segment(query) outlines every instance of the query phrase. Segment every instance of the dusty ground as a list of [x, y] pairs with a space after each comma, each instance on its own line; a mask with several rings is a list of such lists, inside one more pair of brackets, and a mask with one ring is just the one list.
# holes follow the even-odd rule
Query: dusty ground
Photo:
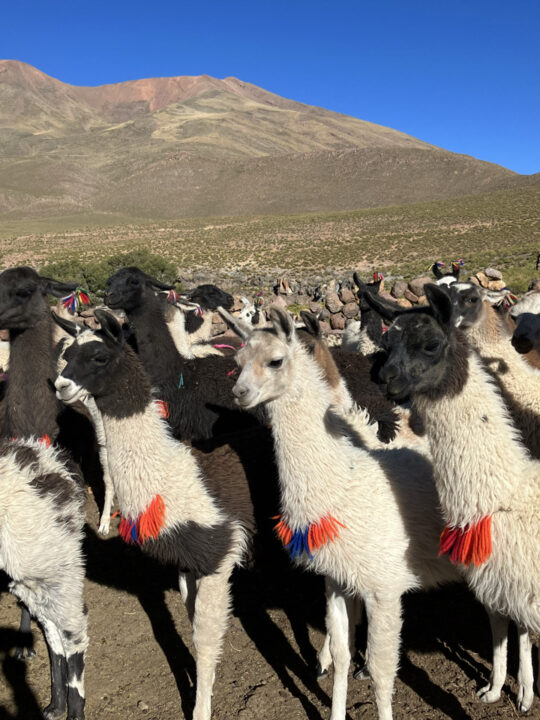
[[[89, 495], [89, 523], [86, 546], [87, 566], [86, 600], [89, 606], [90, 644], [87, 659], [87, 720], [110, 718], [165, 720], [191, 718], [194, 669], [189, 623], [176, 587], [175, 572], [156, 566], [135, 549], [125, 546], [114, 530], [106, 540], [96, 536], [96, 506]], [[234, 609], [215, 683], [213, 720], [275, 720], [317, 719], [330, 717], [331, 676], [317, 682], [313, 670], [323, 637], [323, 588], [320, 578], [291, 569], [283, 552], [276, 545], [266, 551], [255, 569], [238, 571], [234, 579]], [[489, 675], [490, 640], [487, 617], [465, 588], [457, 587], [406, 597], [402, 660], [394, 700], [394, 719], [436, 720], [443, 717], [454, 720], [513, 719], [519, 716], [515, 707], [516, 639], [511, 637], [509, 675], [501, 700], [490, 707], [477, 701], [474, 693]], [[49, 671], [46, 649], [39, 629], [34, 629], [37, 657], [23, 665], [10, 657], [19, 618], [18, 608], [6, 589], [5, 577], [0, 577], [0, 720], [34, 720], [40, 717], [39, 708], [48, 703]], [[350, 678], [347, 718], [377, 718], [371, 681], [359, 681]], [[540, 719], [540, 701], [538, 697], [527, 717]], [[366, 641], [359, 632], [360, 647]]]

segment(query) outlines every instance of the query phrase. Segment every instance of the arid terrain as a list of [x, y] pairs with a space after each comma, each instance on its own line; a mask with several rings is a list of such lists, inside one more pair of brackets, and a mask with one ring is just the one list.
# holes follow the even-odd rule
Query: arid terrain
[[[96, 534], [97, 509], [89, 495], [86, 552], [88, 568], [85, 595], [89, 607], [90, 639], [86, 672], [88, 720], [111, 718], [174, 720], [191, 717], [194, 667], [189, 623], [178, 591], [175, 571], [158, 567], [136, 550], [125, 545], [114, 531], [104, 540]], [[233, 617], [225, 639], [223, 657], [218, 667], [213, 702], [215, 720], [283, 720], [323, 720], [330, 715], [331, 677], [315, 680], [316, 655], [323, 641], [324, 610], [323, 583], [318, 577], [292, 569], [284, 552], [270, 539], [259, 552], [255, 567], [235, 573]], [[488, 680], [490, 669], [490, 637], [487, 616], [464, 587], [456, 586], [405, 597], [402, 659], [394, 699], [395, 720], [510, 720], [519, 716], [516, 707], [517, 644], [513, 633], [510, 644], [509, 677], [500, 701], [486, 706], [476, 699], [476, 690]], [[35, 627], [37, 657], [24, 665], [10, 657], [19, 621], [19, 609], [0, 579], [0, 720], [40, 720], [39, 708], [48, 703], [49, 675], [47, 653], [40, 631]], [[371, 680], [355, 680], [350, 675], [347, 720], [377, 717]], [[540, 697], [525, 717], [540, 718]], [[359, 631], [359, 647], [365, 647], [365, 636]]]
[[76, 87], [62, 82], [25, 63], [0, 59], [0, 217], [25, 219], [74, 214], [106, 213], [121, 214], [131, 218], [170, 218], [341, 211], [443, 199], [526, 186], [532, 179], [490, 163], [436, 147], [393, 129], [287, 99], [235, 78], [189, 77], [153, 78], [97, 87]]

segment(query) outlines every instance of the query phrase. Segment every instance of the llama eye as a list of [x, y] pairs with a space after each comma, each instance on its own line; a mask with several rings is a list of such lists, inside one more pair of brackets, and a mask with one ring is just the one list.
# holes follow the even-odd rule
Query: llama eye
[[282, 367], [283, 359], [275, 359], [277, 360], [273, 360], [268, 363], [268, 367], [274, 368], [274, 369]]
[[99, 366], [103, 366], [107, 364], [108, 360], [109, 359], [105, 356], [101, 355], [97, 355], [92, 358], [92, 362], [97, 365]]
[[434, 341], [426, 344], [423, 349], [424, 353], [431, 355], [435, 354], [439, 349], [440, 348], [440, 344], [438, 341]]
[[468, 302], [472, 304], [476, 303], [478, 301], [478, 297], [475, 296], [468, 298]]

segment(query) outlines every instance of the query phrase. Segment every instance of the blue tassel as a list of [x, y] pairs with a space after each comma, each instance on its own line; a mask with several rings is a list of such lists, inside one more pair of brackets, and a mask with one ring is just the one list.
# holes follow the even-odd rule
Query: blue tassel
[[300, 558], [304, 552], [308, 555], [309, 559], [313, 561], [313, 556], [309, 549], [308, 542], [309, 525], [303, 530], [298, 530], [294, 532], [290, 542], [284, 547], [289, 550], [289, 552], [292, 559]]
[[184, 380], [183, 373], [181, 373], [180, 376], [178, 387], [178, 389], [180, 389], [184, 387]]
[[136, 522], [134, 522], [131, 529], [131, 536], [134, 543], [138, 543], [138, 536]]

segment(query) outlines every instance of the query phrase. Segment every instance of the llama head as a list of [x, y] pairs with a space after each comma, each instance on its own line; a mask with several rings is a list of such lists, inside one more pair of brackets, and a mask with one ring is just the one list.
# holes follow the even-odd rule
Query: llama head
[[[438, 397], [449, 392], [456, 392], [463, 384], [462, 364], [456, 361], [456, 349], [458, 342], [453, 316], [453, 307], [448, 292], [436, 285], [425, 285], [425, 292], [430, 305], [426, 307], [394, 311], [394, 321], [385, 335], [384, 342], [387, 358], [379, 373], [380, 379], [386, 384], [388, 395], [397, 400], [402, 400], [412, 395], [423, 394], [433, 397]], [[462, 335], [460, 339], [466, 354], [468, 351]]]
[[23, 266], [6, 270], [0, 274], [0, 327], [7, 329], [24, 329], [32, 327], [42, 319], [49, 311], [48, 294], [59, 298], [68, 294], [77, 288], [77, 283], [62, 283], [47, 277], [40, 276], [33, 268]]
[[248, 408], [277, 399], [287, 390], [291, 383], [293, 375], [293, 360], [298, 341], [293, 320], [285, 310], [273, 306], [270, 311], [271, 328], [249, 331], [246, 326], [240, 326], [234, 317], [231, 325], [245, 341], [244, 347], [238, 351], [236, 358], [241, 371], [233, 390], [237, 404], [243, 408]]
[[354, 272], [353, 277], [355, 283], [358, 289], [357, 294], [358, 301], [361, 313], [369, 312], [372, 308], [366, 300], [364, 295], [369, 294], [375, 296], [379, 296], [382, 281], [383, 279], [381, 273], [375, 273], [378, 279], [374, 280], [374, 282], [367, 284], [362, 281], [359, 276], [358, 273]]
[[204, 284], [180, 294], [180, 296], [195, 304], [204, 310], [216, 311], [221, 306], [227, 310], [231, 309], [234, 303], [234, 298], [230, 294], [211, 284]]
[[163, 290], [172, 290], [173, 286], [165, 284], [151, 277], [136, 267], [127, 267], [119, 270], [107, 279], [105, 300], [106, 304], [112, 309], [122, 309], [127, 312], [134, 310], [142, 305], [147, 297]]
[[88, 395], [98, 398], [109, 392], [111, 386], [117, 382], [117, 376], [124, 352], [124, 338], [121, 326], [111, 313], [98, 308], [95, 312], [96, 318], [100, 324], [100, 330], [94, 331], [53, 314], [55, 321], [75, 339], [70, 344], [62, 348], [62, 361], [63, 368], [55, 383], [57, 398], [68, 404], [72, 404], [80, 400], [84, 401]]
[[483, 302], [485, 298], [485, 291], [481, 287], [469, 282], [454, 282], [449, 286], [448, 290], [454, 309], [454, 319], [456, 327], [460, 327], [464, 330], [478, 324], [484, 316], [485, 309]]
[[518, 353], [522, 354], [526, 354], [530, 352], [534, 349], [540, 349], [540, 314], [526, 313], [521, 313], [515, 318], [516, 324], [511, 341], [513, 346]]

